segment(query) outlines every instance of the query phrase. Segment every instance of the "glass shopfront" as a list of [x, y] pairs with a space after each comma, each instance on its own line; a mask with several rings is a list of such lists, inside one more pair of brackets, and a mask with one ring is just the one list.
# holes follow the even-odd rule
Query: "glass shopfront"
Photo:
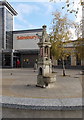
[[13, 17], [11, 13], [7, 10], [6, 11], [6, 49], [13, 49], [13, 37], [12, 33], [13, 29]]
[[4, 8], [0, 8], [0, 51], [3, 47], [4, 49]]
[[5, 67], [10, 67], [11, 65], [11, 52], [3, 52], [2, 57], [2, 66]]
[[0, 8], [0, 68], [2, 68], [2, 50], [4, 47], [4, 33], [3, 35], [4, 29], [2, 29], [4, 25], [4, 21], [3, 23], [4, 19], [4, 16], [3, 18], [4, 14], [3, 13], [4, 9], [2, 8]]
[[2, 50], [6, 50], [10, 51], [8, 53], [6, 52], [7, 53], [4, 52], [0, 53], [2, 54], [1, 57], [2, 55], [2, 59], [0, 59], [0, 61], [3, 61], [1, 62], [0, 63], [1, 63], [0, 66], [5, 67], [11, 67], [11, 52], [13, 48], [13, 37], [12, 33], [13, 29], [13, 16], [12, 15], [6, 8], [2, 7], [1, 9], [0, 7], [0, 49]]
[[13, 15], [17, 15], [17, 13], [7, 1], [0, 1], [0, 67], [6, 67], [4, 66], [8, 67], [6, 66], [11, 67], [13, 67], [13, 56], [12, 58], [13, 54], [13, 50], [12, 52], [13, 46], [13, 32], [12, 34], [13, 28]]
[[0, 49], [13, 49], [13, 37], [12, 33], [13, 29], [13, 16], [5, 7], [1, 7], [0, 10]]

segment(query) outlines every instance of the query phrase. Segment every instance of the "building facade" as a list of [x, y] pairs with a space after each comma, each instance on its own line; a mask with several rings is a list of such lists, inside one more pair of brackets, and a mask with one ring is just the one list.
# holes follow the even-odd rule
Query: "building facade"
[[[21, 61], [20, 62], [20, 67], [26, 68], [30, 67], [34, 67], [34, 64], [37, 59], [38, 59], [39, 49], [37, 43], [39, 42], [39, 38], [41, 35], [42, 37], [42, 31], [43, 29], [41, 28], [39, 29], [23, 30], [17, 31], [13, 31], [13, 67], [17, 67], [17, 60]], [[38, 33], [39, 37], [37, 36]]]
[[[67, 68], [83, 68], [84, 66], [84, 61], [82, 60], [81, 59], [78, 55], [77, 51], [76, 51], [75, 47], [77, 40], [71, 40], [73, 41], [69, 41], [66, 43], [64, 45], [65, 52], [69, 52], [71, 54], [68, 54], [64, 61], [66, 69]], [[58, 60], [53, 60], [53, 66], [55, 66], [61, 68], [62, 68], [62, 60], [60, 59]]]
[[[37, 44], [38, 44], [39, 40], [39, 37], [43, 35], [42, 34], [43, 29], [41, 28], [39, 29], [23, 30], [17, 31], [13, 31], [13, 67], [17, 67], [17, 63], [16, 65], [18, 58], [20, 62], [20, 67], [25, 68], [34, 67], [34, 64], [37, 59], [38, 62], [39, 51], [40, 51]], [[71, 54], [67, 56], [67, 57], [64, 62], [67, 69], [68, 68], [82, 68], [80, 67], [84, 66], [84, 64], [82, 60], [77, 56], [79, 55], [74, 54], [75, 52], [75, 48], [74, 46], [77, 41], [78, 40], [72, 40], [74, 41], [70, 41], [66, 43], [64, 47], [67, 52], [67, 50], [70, 51]], [[62, 68], [62, 60], [60, 59], [58, 60], [52, 59], [52, 65], [59, 68]]]
[[[13, 31], [13, 16], [16, 15], [17, 15], [17, 13], [10, 4], [6, 1], [0, 1], [0, 67], [7, 68], [5, 67], [13, 68], [20, 67], [24, 68], [33, 67], [36, 60], [38, 60], [39, 49], [37, 44], [39, 41], [39, 37], [43, 35], [42, 34], [43, 28], [37, 29], [25, 30]], [[76, 41], [77, 40], [68, 42], [65, 47], [65, 49], [69, 49], [71, 52], [72, 53], [71, 55], [67, 56], [67, 59], [65, 60], [65, 64], [67, 68], [71, 68], [74, 67], [81, 68], [81, 66], [84, 66], [84, 61], [80, 60], [77, 55], [74, 55], [73, 53], [75, 52], [74, 45], [74, 44]], [[62, 67], [62, 60], [54, 60], [53, 58], [52, 62], [53, 66], [60, 67]], [[19, 66], [17, 66], [17, 61], [19, 61]], [[84, 12], [84, 8], [83, 6], [83, 10]], [[82, 32], [84, 32], [83, 30]]]
[[0, 67], [3, 67], [1, 66], [6, 67], [11, 67], [12, 65], [12, 56], [13, 42], [13, 33], [12, 35], [13, 27], [13, 16], [16, 15], [17, 15], [17, 13], [10, 4], [6, 1], [0, 1]]

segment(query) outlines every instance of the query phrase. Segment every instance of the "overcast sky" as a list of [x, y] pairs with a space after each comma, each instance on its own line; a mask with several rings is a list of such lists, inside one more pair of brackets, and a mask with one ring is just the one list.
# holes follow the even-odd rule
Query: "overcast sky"
[[[63, 10], [61, 9], [64, 5], [65, 7], [65, 0], [62, 0], [62, 2], [59, 2], [59, 0], [55, 3], [53, 2], [49, 2], [49, 0], [17, 0], [19, 1], [15, 0], [7, 0], [13, 7], [18, 13], [19, 14], [15, 17], [14, 18], [14, 30], [33, 29], [41, 28], [42, 26], [42, 25], [46, 24], [47, 26], [47, 31], [50, 32], [50, 27], [51, 29], [52, 23], [51, 25], [53, 18], [52, 13], [56, 11], [56, 10], [60, 10], [58, 11], [62, 12], [63, 16], [66, 12], [66, 9]], [[81, 15], [81, 10], [80, 8], [78, 15], [78, 16], [76, 19], [73, 14], [68, 14], [68, 17], [73, 20], [76, 21], [80, 21]], [[74, 3], [76, 4], [72, 7], [76, 8], [77, 7], [77, 3], [76, 2], [78, 2], [78, 0], [74, 0], [77, 1]], [[79, 8], [81, 7], [79, 6], [78, 6]]]

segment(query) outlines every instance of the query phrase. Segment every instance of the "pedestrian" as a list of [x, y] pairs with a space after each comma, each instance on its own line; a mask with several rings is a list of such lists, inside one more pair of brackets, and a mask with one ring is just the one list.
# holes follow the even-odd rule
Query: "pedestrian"
[[17, 63], [17, 68], [21, 67], [20, 66], [20, 60], [18, 58]]
[[36, 69], [37, 71], [37, 63], [35, 61], [34, 68], [34, 73]]

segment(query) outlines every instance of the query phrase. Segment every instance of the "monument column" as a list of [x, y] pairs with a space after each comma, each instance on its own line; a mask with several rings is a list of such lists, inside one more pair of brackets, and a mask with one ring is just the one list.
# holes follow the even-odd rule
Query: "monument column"
[[50, 48], [48, 48], [48, 55], [50, 59]]
[[52, 75], [52, 65], [50, 57], [50, 49], [51, 45], [49, 37], [46, 31], [46, 25], [43, 26], [42, 39], [40, 39], [40, 42], [39, 40], [38, 45], [40, 49], [40, 54], [41, 54], [38, 61], [38, 70], [37, 81], [37, 85], [35, 86], [40, 87], [48, 87], [51, 83], [53, 86], [53, 84], [56, 80], [56, 76], [54, 75]]

